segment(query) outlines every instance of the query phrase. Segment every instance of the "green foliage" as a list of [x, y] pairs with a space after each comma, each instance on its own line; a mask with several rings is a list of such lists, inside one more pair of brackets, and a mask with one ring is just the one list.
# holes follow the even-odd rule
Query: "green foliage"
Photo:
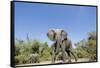
[[[49, 47], [47, 42], [42, 42], [38, 40], [35, 39], [35, 40], [30, 39], [27, 34], [26, 40], [20, 40], [16, 39], [15, 44], [16, 44], [15, 47], [15, 51], [16, 49], [15, 54], [15, 58], [16, 64], [25, 64], [34, 63], [38, 63], [44, 61], [51, 61], [51, 47]], [[93, 61], [97, 59], [96, 56], [96, 33], [94, 32], [90, 32], [87, 38], [87, 39], [84, 40], [84, 39], [80, 41], [75, 44], [76, 46], [75, 50], [74, 48], [73, 51], [74, 53], [75, 51], [75, 55], [76, 54], [78, 58], [89, 58], [91, 62], [92, 61]], [[62, 59], [62, 55], [60, 52], [58, 56], [57, 55], [57, 60], [61, 60]]]
[[78, 58], [89, 58], [91, 62], [92, 61], [93, 61], [97, 59], [96, 56], [96, 33], [94, 32], [90, 32], [88, 36], [87, 40], [82, 40], [76, 44], [76, 48], [75, 51], [77, 55]]
[[51, 50], [48, 46], [47, 42], [45, 42], [42, 46], [43, 50], [42, 48], [40, 59], [41, 57], [41, 61], [46, 61], [51, 59], [51, 55], [50, 52]]
[[16, 50], [15, 48], [16, 52], [15, 50], [15, 56], [16, 64], [24, 64], [35, 63], [39, 63], [41, 61], [46, 61], [51, 59], [50, 56], [51, 56], [50, 51], [51, 51], [50, 47], [49, 47], [47, 42], [45, 42], [43, 43], [38, 40], [30, 40], [30, 39], [27, 35], [27, 40], [26, 40], [22, 42], [20, 41], [22, 40], [16, 40], [16, 45], [15, 46]]
[[32, 46], [32, 53], [39, 53], [39, 49], [42, 43], [41, 44], [38, 40], [34, 40]]

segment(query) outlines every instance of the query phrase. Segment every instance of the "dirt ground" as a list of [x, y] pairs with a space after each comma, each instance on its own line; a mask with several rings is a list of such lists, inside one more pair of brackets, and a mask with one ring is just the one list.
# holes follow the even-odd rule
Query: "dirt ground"
[[[51, 64], [51, 61], [45, 61], [43, 62], [37, 63], [27, 64], [15, 65], [17, 66], [21, 66], [34, 65], [42, 65], [47, 64]], [[80, 60], [79, 58], [77, 62], [88, 62], [90, 60], [87, 58], [81, 58]], [[58, 61], [56, 61], [55, 64], [60, 63], [62, 63], [62, 61], [60, 60]], [[71, 59], [72, 62], [70, 63], [74, 63], [76, 61], [73, 59]], [[67, 61], [69, 60], [66, 60], [66, 65], [68, 62]]]

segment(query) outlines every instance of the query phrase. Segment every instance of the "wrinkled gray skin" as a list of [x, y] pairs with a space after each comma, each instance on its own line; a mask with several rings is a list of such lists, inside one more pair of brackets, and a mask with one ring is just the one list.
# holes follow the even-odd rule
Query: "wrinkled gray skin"
[[56, 57], [56, 56], [59, 52], [60, 48], [61, 48], [62, 55], [62, 59], [65, 64], [66, 57], [66, 53], [67, 53], [69, 58], [68, 57], [68, 62], [71, 62], [71, 53], [74, 57], [76, 62], [77, 60], [77, 59], [72, 51], [72, 45], [71, 41], [67, 38], [67, 34], [64, 30], [60, 29], [52, 29], [48, 30], [48, 31], [47, 35], [50, 40], [54, 41], [54, 43], [52, 45], [52, 63], [55, 63]]

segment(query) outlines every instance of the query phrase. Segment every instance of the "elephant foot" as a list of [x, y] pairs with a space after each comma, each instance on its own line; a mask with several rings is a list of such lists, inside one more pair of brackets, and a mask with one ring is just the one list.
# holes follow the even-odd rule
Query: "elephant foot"
[[79, 60], [75, 59], [75, 63], [76, 62]]
[[69, 60], [68, 59], [68, 63], [71, 63], [73, 61]]
[[66, 63], [64, 60], [62, 63]]

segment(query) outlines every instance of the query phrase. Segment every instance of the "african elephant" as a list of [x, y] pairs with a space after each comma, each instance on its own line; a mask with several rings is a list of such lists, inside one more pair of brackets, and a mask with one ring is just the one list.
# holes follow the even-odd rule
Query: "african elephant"
[[56, 56], [59, 52], [60, 47], [61, 49], [62, 55], [62, 59], [65, 64], [66, 57], [66, 53], [67, 53], [69, 57], [68, 61], [71, 62], [71, 53], [74, 57], [76, 62], [77, 60], [77, 59], [72, 51], [72, 45], [71, 41], [67, 38], [67, 34], [64, 30], [60, 29], [50, 29], [47, 34], [48, 38], [53, 41], [55, 42], [52, 44], [52, 63], [55, 63], [56, 57]]

